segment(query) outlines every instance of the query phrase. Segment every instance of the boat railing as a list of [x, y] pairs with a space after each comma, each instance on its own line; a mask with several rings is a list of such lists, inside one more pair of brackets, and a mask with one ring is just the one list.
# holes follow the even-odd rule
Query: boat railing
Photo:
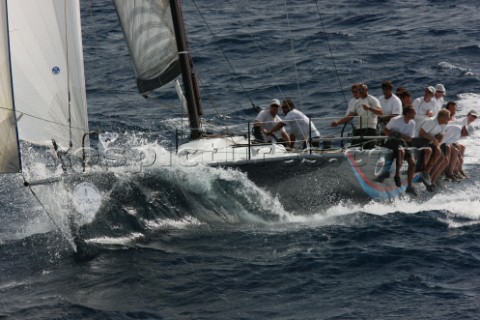
[[[271, 141], [268, 139], [259, 140], [253, 134], [254, 122], [247, 122], [246, 129], [247, 132], [242, 134], [218, 135], [205, 135], [206, 138], [243, 136], [246, 140], [242, 142], [233, 142], [229, 145], [231, 150], [223, 152], [235, 152], [235, 149], [242, 148], [246, 148], [245, 158], [249, 160], [258, 155], [260, 148], [267, 148], [263, 154], [275, 154], [277, 145], [286, 146], [285, 152], [304, 153], [318, 153], [342, 150], [355, 147], [362, 149], [366, 143], [373, 141], [381, 141], [389, 138], [383, 135], [354, 135], [355, 127], [351, 121], [337, 127], [332, 127], [330, 123], [338, 117], [324, 117], [320, 118], [310, 118], [309, 132], [304, 139], [296, 139], [294, 148], [287, 146], [285, 142], [277, 136], [272, 136]], [[202, 148], [198, 150], [187, 150], [183, 149], [183, 152], [191, 155], [205, 154], [209, 154], [208, 158], [214, 159], [214, 155], [222, 152], [218, 149], [207, 150]], [[187, 136], [178, 130], [176, 132], [175, 145], [176, 152], [178, 152], [180, 141]], [[314, 137], [312, 132], [313, 128], [312, 124], [319, 129], [320, 137]]]

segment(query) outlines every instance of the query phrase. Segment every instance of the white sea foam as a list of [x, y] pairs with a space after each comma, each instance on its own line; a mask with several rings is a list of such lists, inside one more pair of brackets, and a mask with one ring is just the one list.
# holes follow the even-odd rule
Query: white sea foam
[[169, 219], [157, 219], [153, 220], [145, 221], [147, 229], [155, 230], [172, 229], [170, 228], [179, 229], [185, 229], [194, 226], [200, 226], [204, 224], [200, 221], [194, 217], [189, 216], [183, 218], [179, 220]]
[[[292, 217], [289, 221], [293, 223], [307, 224], [308, 226], [317, 225], [328, 225], [343, 224], [345, 220], [342, 217], [361, 212], [373, 215], [383, 216], [397, 212], [405, 214], [417, 214], [420, 212], [437, 211], [443, 213], [439, 219], [451, 227], [457, 227], [474, 224], [480, 224], [480, 213], [477, 208], [480, 207], [480, 182], [464, 182], [452, 185], [452, 183], [429, 198], [422, 197], [414, 198], [408, 197], [398, 198], [388, 202], [383, 202], [371, 201], [365, 204], [360, 204], [344, 201], [332, 206], [319, 211], [315, 214], [310, 216], [304, 216], [304, 215]], [[457, 221], [460, 218], [462, 222]]]
[[109, 236], [94, 238], [86, 240], [87, 244], [88, 243], [107, 245], [129, 245], [135, 242], [135, 241], [144, 237], [144, 235], [140, 233], [131, 233], [131, 234], [121, 237], [107, 237]]
[[[426, 200], [420, 202], [409, 198], [395, 200], [387, 203], [371, 202], [364, 204], [357, 204], [346, 201], [323, 209], [313, 215], [295, 215], [285, 211], [276, 197], [260, 188], [248, 179], [246, 175], [235, 170], [212, 168], [199, 165], [192, 167], [182, 165], [176, 155], [156, 140], [149, 141], [144, 134], [124, 133], [120, 147], [127, 147], [141, 155], [138, 162], [130, 166], [109, 167], [110, 171], [116, 172], [119, 179], [132, 179], [131, 175], [146, 170], [154, 171], [162, 179], [167, 179], [201, 199], [207, 199], [206, 205], [216, 206], [212, 211], [223, 212], [222, 218], [224, 223], [248, 222], [253, 223], [287, 223], [317, 225], [338, 223], [338, 217], [360, 212], [378, 215], [384, 215], [396, 212], [415, 214], [421, 210], [430, 211], [439, 210], [453, 216], [463, 217], [471, 221], [465, 223], [476, 223], [480, 218], [475, 209], [479, 206], [478, 183], [470, 183], [465, 191], [460, 187], [456, 192], [448, 193], [441, 192]], [[202, 225], [206, 222], [199, 218], [195, 212], [187, 212], [185, 217], [177, 220], [164, 218], [145, 221], [146, 227], [150, 229], [179, 228]], [[466, 168], [477, 166], [480, 155], [480, 123], [473, 123], [476, 130], [474, 136], [462, 140], [467, 147], [465, 160]], [[54, 212], [55, 221], [65, 233], [68, 229], [67, 214], [53, 210], [60, 198], [67, 199], [66, 190], [59, 187], [54, 190], [56, 196], [48, 198], [44, 204], [49, 211]], [[470, 109], [480, 112], [480, 95], [473, 93], [458, 94], [457, 103], [459, 107], [458, 118], [467, 114]], [[43, 232], [51, 227], [51, 222], [47, 219], [42, 223], [35, 221], [24, 228], [22, 234], [27, 235]], [[30, 172], [32, 176], [44, 176], [49, 170], [44, 163], [34, 161], [34, 167]], [[93, 217], [79, 217], [76, 222], [80, 225], [92, 222]], [[237, 186], [225, 191], [218, 187], [221, 182]], [[464, 224], [451, 219], [447, 222], [453, 227]], [[130, 214], [136, 215], [136, 209], [131, 207]], [[172, 120], [172, 125], [177, 125], [180, 119]], [[99, 170], [104, 165], [98, 165]], [[271, 218], [265, 218], [266, 213]], [[209, 208], [203, 208], [206, 212]]]
[[[214, 168], [201, 165], [190, 167], [179, 165], [179, 161], [174, 161], [173, 167], [166, 167], [162, 172], [162, 177], [177, 184], [184, 190], [195, 195], [201, 202], [215, 207], [207, 208], [203, 208], [207, 211], [224, 212], [222, 219], [231, 222], [249, 221], [251, 222], [266, 223], [272, 219], [264, 219], [264, 215], [269, 215], [275, 220], [284, 220], [288, 215], [276, 197], [258, 187], [252, 182], [247, 177], [244, 173], [231, 169]], [[190, 214], [198, 215], [198, 212]]]
[[439, 62], [438, 65], [441, 68], [451, 70], [457, 70], [459, 71], [466, 76], [472, 77], [476, 77], [477, 75], [476, 73], [466, 68], [447, 62]]

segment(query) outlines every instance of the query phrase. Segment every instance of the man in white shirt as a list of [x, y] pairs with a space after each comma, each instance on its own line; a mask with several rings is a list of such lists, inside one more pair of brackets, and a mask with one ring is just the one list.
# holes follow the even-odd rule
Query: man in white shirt
[[[447, 170], [447, 173], [452, 172], [456, 174], [458, 179], [464, 179], [468, 177], [463, 170], [463, 159], [465, 154], [466, 146], [463, 144], [456, 141], [451, 149], [451, 155], [449, 169], [453, 158], [453, 153], [458, 153], [458, 164], [455, 166], [453, 171]], [[451, 122], [447, 128], [448, 131], [450, 124], [455, 125], [459, 125], [462, 129], [464, 128], [469, 129], [468, 134], [470, 137], [473, 132], [473, 126], [471, 125], [477, 118], [477, 112], [474, 110], [470, 110], [465, 118], [456, 120], [457, 121]], [[458, 128], [449, 131], [448, 133], [449, 135], [447, 139], [447, 132], [446, 133], [445, 142], [447, 142], [458, 138]], [[449, 136], [455, 133], [456, 135], [452, 140]]]
[[[262, 142], [266, 141], [271, 142], [274, 136], [272, 135], [266, 135], [264, 140], [263, 132], [267, 132], [273, 128], [274, 128], [277, 123], [281, 122], [281, 118], [277, 115], [279, 110], [280, 105], [280, 101], [277, 99], [273, 99], [271, 102], [268, 110], [263, 110], [259, 113], [254, 121], [253, 126], [254, 135], [256, 139]], [[283, 127], [280, 131], [283, 140], [289, 144], [290, 144], [290, 140], [286, 131]]]
[[438, 113], [439, 109], [437, 109], [437, 105], [433, 98], [436, 91], [433, 86], [429, 86], [425, 88], [423, 97], [420, 97], [414, 100], [412, 105], [416, 111], [416, 115], [415, 119], [417, 131], [419, 130], [423, 121], [428, 118], [433, 117]]
[[443, 108], [444, 100], [444, 96], [446, 95], [446, 91], [444, 85], [442, 84], [437, 84], [435, 87], [435, 92], [433, 100], [434, 100], [437, 105], [437, 110], [441, 110]]
[[449, 123], [453, 123], [457, 122], [457, 120], [455, 116], [456, 115], [457, 107], [456, 103], [452, 101], [449, 101], [445, 107], [445, 109], [449, 110], [450, 112], [450, 114]]
[[400, 87], [396, 89], [396, 94], [399, 98], [402, 104], [402, 107], [411, 106], [412, 106], [412, 100], [410, 92], [405, 88], [404, 87]]
[[412, 153], [410, 152], [406, 152], [407, 143], [411, 143], [412, 140], [415, 134], [415, 124], [414, 119], [416, 112], [412, 107], [408, 106], [403, 109], [403, 115], [391, 119], [384, 129], [385, 134], [391, 137], [385, 144], [386, 147], [391, 149], [394, 151], [394, 155], [396, 159], [396, 173], [394, 179], [397, 187], [401, 187], [400, 171], [404, 159], [407, 159], [408, 165], [408, 185], [405, 191], [413, 195], [417, 195], [413, 185], [413, 179], [415, 171], [415, 167], [416, 163]]
[[429, 191], [433, 191], [432, 185], [433, 186], [440, 173], [442, 173], [447, 165], [446, 159], [444, 155], [450, 152], [449, 147], [447, 146], [441, 150], [440, 147], [450, 115], [450, 111], [443, 109], [438, 112], [436, 117], [428, 119], [423, 122], [419, 131], [419, 135], [420, 141], [419, 145], [415, 145], [415, 139], [412, 144], [417, 147], [428, 145], [432, 151], [432, 155], [429, 159], [425, 159], [424, 164], [426, 167], [422, 173], [422, 177], [426, 186]]
[[466, 116], [464, 118], [460, 119], [456, 119], [456, 121], [455, 123], [464, 125], [465, 126], [469, 125], [477, 119], [477, 112], [474, 110], [470, 110]]
[[296, 109], [292, 101], [287, 99], [282, 102], [282, 111], [284, 112], [285, 116], [284, 120], [276, 124], [275, 127], [265, 133], [270, 135], [286, 126], [290, 127], [290, 138], [291, 144], [298, 142], [302, 144], [303, 148], [307, 148], [307, 142], [311, 142], [310, 143], [312, 147], [319, 147], [320, 141], [320, 134], [313, 123], [306, 115]]
[[359, 89], [362, 84], [361, 83], [357, 83], [353, 85], [352, 84], [351, 90], [353, 98], [349, 101], [346, 113], [345, 114], [346, 116], [355, 109], [355, 106], [358, 100], [359, 99], [360, 99]]
[[462, 138], [468, 136], [472, 136], [474, 132], [474, 127], [471, 125], [464, 126], [460, 124], [449, 124], [446, 128], [444, 139], [443, 143], [450, 146], [449, 162], [448, 166], [446, 170], [446, 178], [456, 181], [463, 178], [463, 165], [464, 147], [462, 151], [462, 149], [458, 141]]
[[[379, 117], [385, 125], [389, 122], [391, 118], [398, 116], [402, 114], [402, 104], [401, 100], [397, 96], [392, 93], [394, 87], [391, 81], [387, 80], [382, 83], [381, 88], [383, 92], [382, 96], [378, 97], [381, 107], [383, 111], [383, 115]], [[381, 128], [380, 132], [383, 132], [383, 128]]]
[[397, 96], [392, 93], [394, 87], [391, 81], [387, 80], [382, 83], [381, 88], [383, 92], [383, 95], [378, 97], [381, 106], [383, 111], [383, 116], [379, 116], [379, 122], [377, 126], [378, 132], [382, 133], [385, 126], [390, 120], [392, 118], [402, 114], [402, 104], [401, 100]]
[[[383, 115], [383, 111], [377, 98], [368, 94], [368, 88], [366, 84], [361, 84], [359, 88], [360, 99], [357, 100], [355, 107], [348, 115], [338, 120], [331, 123], [332, 128], [333, 127], [352, 121], [355, 117], [357, 120], [356, 126], [354, 132], [354, 136], [377, 136], [377, 126], [378, 116]], [[366, 139], [359, 139], [357, 140], [352, 140], [352, 145], [359, 144], [364, 144], [364, 149], [373, 149], [375, 145], [375, 140], [366, 141]]]

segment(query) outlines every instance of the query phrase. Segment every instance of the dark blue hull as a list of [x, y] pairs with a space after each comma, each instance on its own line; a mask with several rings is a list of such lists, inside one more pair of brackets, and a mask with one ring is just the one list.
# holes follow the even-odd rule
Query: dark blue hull
[[[349, 149], [332, 153], [316, 153], [256, 161], [245, 162], [237, 164], [219, 164], [224, 166], [238, 169], [247, 174], [249, 179], [259, 186], [278, 196], [279, 200], [286, 210], [296, 210], [316, 212], [318, 207], [344, 200], [368, 201], [372, 199], [379, 200], [386, 200], [395, 198], [404, 193], [407, 186], [407, 166], [402, 167], [401, 173], [402, 185], [398, 188], [394, 182], [393, 178], [395, 167], [392, 151], [383, 147], [372, 150]], [[387, 171], [392, 172], [391, 177], [383, 179], [380, 178]]]

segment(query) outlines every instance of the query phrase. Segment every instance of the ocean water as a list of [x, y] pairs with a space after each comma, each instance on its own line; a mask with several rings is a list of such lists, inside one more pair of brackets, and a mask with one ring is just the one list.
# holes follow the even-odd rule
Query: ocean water
[[[48, 211], [49, 205], [62, 203], [62, 189], [52, 190], [48, 201], [39, 202], [24, 188], [20, 176], [0, 177], [0, 319], [478, 319], [480, 291], [480, 222], [479, 167], [480, 146], [478, 133], [464, 141], [467, 146], [466, 169], [471, 179], [447, 186], [433, 195], [423, 193], [417, 198], [401, 198], [388, 202], [356, 203], [347, 198], [307, 214], [287, 212], [275, 196], [255, 186], [244, 174], [230, 170], [161, 164], [143, 173], [116, 171], [120, 183], [101, 217], [80, 217], [89, 226], [88, 243], [102, 248], [96, 257], [86, 260], [76, 260], [68, 235], [57, 212]], [[256, 117], [251, 105], [267, 106], [272, 98], [290, 97], [308, 116], [325, 119], [317, 125], [323, 135], [339, 133], [325, 124], [344, 114], [351, 84], [360, 81], [368, 83], [371, 94], [380, 95], [380, 83], [386, 79], [410, 89], [414, 97], [420, 96], [425, 85], [445, 84], [448, 100], [458, 101], [460, 116], [475, 108], [480, 113], [479, 2], [471, 0], [455, 1], [432, 0], [402, 1], [280, 1], [184, 0], [183, 5], [191, 52], [201, 84], [205, 128], [212, 131], [245, 133], [245, 122]], [[118, 131], [120, 145], [144, 147], [168, 158], [176, 128], [187, 124], [172, 85], [150, 94], [148, 100], [136, 94], [133, 70], [111, 0], [81, 1], [87, 92], [91, 130]]]

